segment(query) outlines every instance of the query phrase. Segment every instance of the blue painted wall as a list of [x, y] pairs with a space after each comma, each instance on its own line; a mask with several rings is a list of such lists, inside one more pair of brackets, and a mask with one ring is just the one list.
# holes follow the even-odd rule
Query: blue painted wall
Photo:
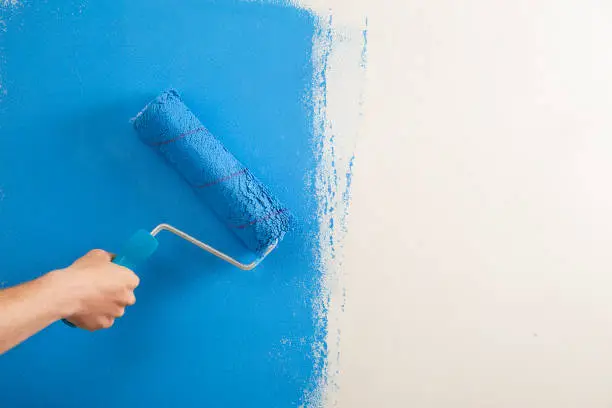
[[312, 78], [311, 53], [314, 20], [308, 13], [291, 7], [229, 1], [124, 0], [123, 1], [31, 1], [14, 10], [2, 10], [8, 28], [0, 35], [2, 88], [0, 117], [0, 282], [9, 286], [68, 264], [94, 246], [116, 251], [133, 231], [167, 221], [247, 260], [246, 251], [163, 160], [139, 142], [128, 120], [161, 90], [174, 86], [207, 127], [296, 213], [300, 225], [268, 260], [254, 272], [240, 272], [173, 236], [160, 236], [161, 250], [138, 271], [142, 282], [137, 292], [138, 303], [111, 330], [93, 333], [69, 329], [58, 323], [0, 358], [0, 404], [4, 407], [282, 407], [300, 405], [305, 390], [312, 389], [317, 370], [312, 345], [318, 340], [312, 313], [319, 277], [314, 256], [316, 200], [309, 184], [315, 165], [308, 94]]

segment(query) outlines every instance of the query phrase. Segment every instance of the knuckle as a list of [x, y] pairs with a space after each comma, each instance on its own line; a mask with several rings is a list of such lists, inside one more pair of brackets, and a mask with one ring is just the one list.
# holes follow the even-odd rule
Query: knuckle
[[128, 287], [133, 288], [137, 287], [140, 283], [140, 279], [134, 272], [129, 269], [122, 266], [117, 266], [117, 270], [121, 272], [121, 281], [124, 285]]
[[114, 319], [106, 317], [105, 318], [101, 318], [98, 322], [99, 328], [103, 329], [107, 329], [113, 326], [114, 322]]
[[107, 252], [101, 249], [93, 249], [86, 254], [86, 258], [95, 259], [102, 259], [106, 261], [110, 261], [111, 257], [111, 255]]
[[92, 256], [98, 256], [96, 257], [103, 256], [108, 256], [108, 253], [105, 251], [101, 249], [94, 249], [90, 251], [89, 251], [87, 255]]
[[126, 290], [122, 297], [122, 303], [123, 303], [128, 306], [130, 306], [134, 304], [136, 300], [133, 291], [129, 290]]

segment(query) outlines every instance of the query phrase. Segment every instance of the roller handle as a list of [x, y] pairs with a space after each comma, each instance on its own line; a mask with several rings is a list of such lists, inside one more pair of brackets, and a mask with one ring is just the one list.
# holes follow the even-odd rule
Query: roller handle
[[[118, 255], [115, 256], [112, 262], [113, 263], [127, 268], [133, 270], [149, 258], [156, 250], [159, 243], [157, 239], [148, 232], [144, 230], [138, 230], [126, 243]], [[75, 328], [77, 326], [65, 319], [61, 320], [68, 326]]]

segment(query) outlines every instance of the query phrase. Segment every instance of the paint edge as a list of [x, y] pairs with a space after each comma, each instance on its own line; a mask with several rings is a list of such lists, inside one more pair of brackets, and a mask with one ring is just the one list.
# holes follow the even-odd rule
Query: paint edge
[[[351, 197], [351, 189], [356, 158], [355, 153], [363, 112], [368, 50], [367, 46], [368, 24], [366, 16], [362, 27], [348, 27], [337, 23], [331, 8], [325, 16], [312, 12], [316, 17], [316, 28], [313, 44], [312, 62], [313, 66], [312, 102], [313, 114], [313, 150], [317, 166], [315, 174], [310, 176], [314, 183], [314, 190], [317, 197], [319, 232], [316, 258], [320, 271], [320, 279], [313, 307], [315, 323], [315, 333], [312, 351], [315, 361], [314, 375], [311, 388], [305, 391], [303, 407], [337, 406], [337, 397], [340, 386], [339, 380], [341, 371], [341, 323], [346, 304], [347, 291], [343, 281], [343, 243], [349, 230], [348, 225]], [[357, 95], [345, 94], [347, 83], [360, 90]], [[344, 104], [346, 98], [356, 98], [356, 103]], [[346, 115], [336, 115], [341, 110], [351, 110], [356, 109]], [[348, 69], [353, 75], [344, 76]]]

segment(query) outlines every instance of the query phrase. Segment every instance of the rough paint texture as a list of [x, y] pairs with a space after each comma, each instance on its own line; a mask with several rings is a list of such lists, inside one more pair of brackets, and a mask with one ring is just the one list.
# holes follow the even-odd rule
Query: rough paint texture
[[244, 243], [252, 251], [262, 253], [271, 245], [282, 240], [290, 225], [290, 213], [247, 168], [234, 157], [203, 125], [182, 101], [176, 90], [169, 90], [161, 94], [142, 111], [134, 120], [134, 126], [143, 142], [160, 152], [194, 189], [198, 196], [213, 209], [222, 222], [228, 226]]
[[314, 309], [319, 321], [318, 330], [325, 334], [325, 340], [313, 346], [315, 354], [321, 357], [323, 374], [319, 380], [318, 389], [310, 395], [310, 406], [336, 406], [337, 394], [340, 388], [339, 376], [342, 371], [341, 359], [342, 325], [347, 293], [344, 284], [344, 276], [347, 272], [344, 263], [344, 242], [347, 237], [352, 177], [355, 160], [355, 147], [362, 121], [363, 86], [367, 59], [367, 17], [360, 21], [348, 22], [329, 10], [327, 17], [318, 19], [318, 28], [314, 43], [313, 58], [315, 69], [313, 96], [315, 115], [315, 153], [319, 162], [315, 178], [318, 206], [318, 220], [320, 224], [319, 241], [319, 260], [322, 271], [321, 291]]

